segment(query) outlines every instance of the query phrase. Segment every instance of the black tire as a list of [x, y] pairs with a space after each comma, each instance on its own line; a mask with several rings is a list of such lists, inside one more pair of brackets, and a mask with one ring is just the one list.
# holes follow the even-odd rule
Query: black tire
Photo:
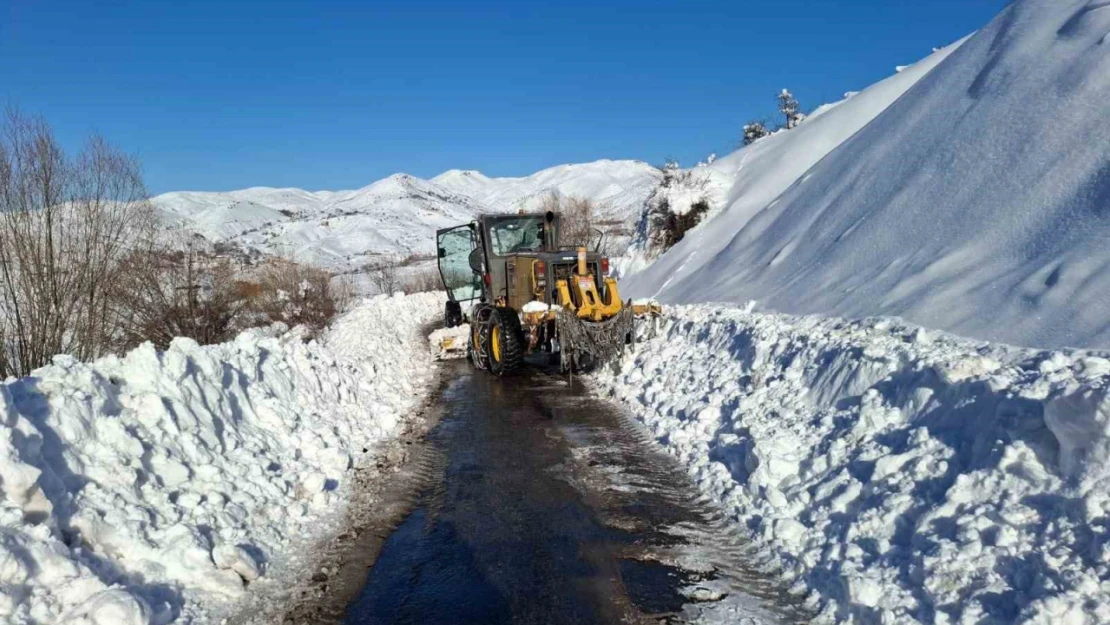
[[510, 307], [497, 307], [492, 311], [488, 322], [483, 329], [485, 342], [488, 347], [487, 359], [489, 370], [496, 375], [503, 376], [512, 374], [520, 370], [524, 361], [524, 338], [518, 313]]
[[462, 324], [463, 318], [461, 306], [457, 301], [447, 301], [445, 304], [445, 328], [453, 328]]

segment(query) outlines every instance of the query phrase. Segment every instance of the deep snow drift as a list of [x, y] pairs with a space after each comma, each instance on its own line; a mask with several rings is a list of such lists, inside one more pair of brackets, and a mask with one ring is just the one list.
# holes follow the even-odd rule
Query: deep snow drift
[[123, 625], [170, 622], [216, 622], [259, 576], [273, 575], [290, 550], [306, 544], [341, 517], [349, 470], [375, 453], [373, 444], [397, 432], [409, 409], [420, 401], [431, 374], [431, 356], [418, 329], [440, 313], [443, 299], [436, 294], [368, 300], [338, 320], [322, 341], [305, 343], [299, 333], [246, 332], [227, 344], [202, 347], [188, 339], [176, 339], [164, 354], [148, 346], [86, 365], [64, 356], [26, 378], [0, 384], [0, 537], [0, 621], [9, 623]]
[[[686, 213], [698, 199], [708, 199], [711, 210], [703, 219], [702, 224], [643, 273], [627, 279], [628, 288], [645, 297], [663, 294], [670, 300], [683, 281], [696, 274], [730, 242], [730, 238], [823, 158], [882, 112], [957, 48], [958, 43], [941, 50], [858, 93], [849, 93], [842, 101], [820, 107], [795, 129], [778, 132], [704, 166], [688, 170], [689, 178], [680, 184], [656, 190], [656, 194], [667, 201], [675, 213]], [[627, 259], [622, 259], [622, 269], [626, 274], [641, 270], [654, 258], [648, 246], [646, 224], [642, 222]], [[721, 299], [723, 294], [701, 292], [701, 299]], [[686, 301], [698, 298], [682, 290]]]
[[668, 308], [662, 332], [625, 357], [617, 372], [601, 371], [592, 378], [602, 391], [628, 406], [660, 443], [684, 463], [704, 491], [718, 501], [753, 541], [755, 560], [779, 569], [824, 623], [1027, 623], [1080, 625], [1110, 622], [1110, 354], [1031, 351], [963, 340], [886, 319], [856, 321], [764, 314], [704, 305]]
[[[761, 306], [784, 312], [835, 314], [840, 316], [893, 315], [970, 336], [1039, 347], [1110, 347], [1110, 145], [1110, 6], [1097, 0], [1018, 0], [924, 76], [897, 101], [817, 164], [782, 194], [764, 194], [752, 205], [747, 198], [760, 191], [733, 189], [730, 209], [692, 235], [634, 282], [632, 293], [678, 302], [758, 300]], [[766, 141], [801, 140], [807, 125]], [[731, 158], [757, 163], [759, 149], [748, 149]], [[823, 115], [827, 121], [864, 94]]]
[[193, 192], [172, 192], [152, 198], [164, 224], [182, 226], [212, 242], [225, 242], [261, 252], [287, 256], [331, 270], [353, 270], [382, 256], [432, 255], [435, 251], [434, 230], [466, 223], [482, 212], [514, 212], [520, 209], [536, 210], [548, 195], [585, 197], [601, 208], [601, 219], [631, 226], [645, 199], [662, 176], [658, 170], [645, 162], [603, 160], [590, 163], [563, 165], [518, 178], [491, 178], [475, 171], [451, 170], [428, 181], [408, 174], [396, 174], [357, 190], [311, 192], [298, 189], [253, 188], [223, 193]]

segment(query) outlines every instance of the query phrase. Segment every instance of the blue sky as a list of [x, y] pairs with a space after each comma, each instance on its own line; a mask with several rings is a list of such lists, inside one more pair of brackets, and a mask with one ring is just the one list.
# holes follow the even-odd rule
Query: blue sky
[[142, 159], [150, 191], [223, 190], [262, 185], [325, 189], [356, 188], [400, 170], [427, 178], [449, 168], [479, 169], [490, 175], [523, 175], [554, 164], [609, 158], [636, 158], [659, 164], [669, 155], [688, 165], [712, 152], [731, 152], [746, 119], [773, 116], [775, 92], [789, 86], [807, 109], [857, 90], [982, 26], [1006, 5], [1003, 0], [922, 0], [631, 2], [332, 2], [235, 1], [207, 2], [54, 2], [39, 0], [0, 0], [0, 100], [46, 116], [66, 144], [74, 146], [94, 130]]

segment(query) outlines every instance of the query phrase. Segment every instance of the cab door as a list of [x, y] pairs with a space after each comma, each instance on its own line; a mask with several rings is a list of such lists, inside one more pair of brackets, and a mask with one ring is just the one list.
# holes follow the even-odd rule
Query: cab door
[[461, 304], [482, 298], [482, 277], [472, 269], [470, 262], [471, 253], [478, 247], [476, 230], [471, 223], [460, 226], [437, 231], [438, 265], [442, 281], [451, 301]]

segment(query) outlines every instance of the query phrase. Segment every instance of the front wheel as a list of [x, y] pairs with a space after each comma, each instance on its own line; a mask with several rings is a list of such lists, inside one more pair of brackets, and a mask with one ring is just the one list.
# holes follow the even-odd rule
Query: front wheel
[[523, 333], [518, 314], [510, 307], [497, 307], [491, 313], [487, 322], [483, 327], [486, 349], [486, 359], [489, 371], [499, 376], [509, 375], [516, 372], [522, 367], [524, 356]]

